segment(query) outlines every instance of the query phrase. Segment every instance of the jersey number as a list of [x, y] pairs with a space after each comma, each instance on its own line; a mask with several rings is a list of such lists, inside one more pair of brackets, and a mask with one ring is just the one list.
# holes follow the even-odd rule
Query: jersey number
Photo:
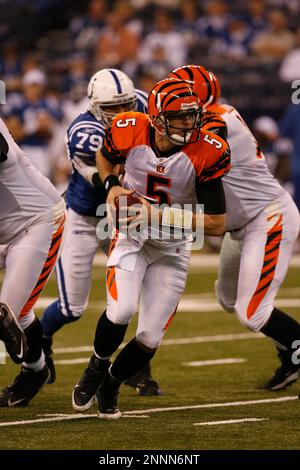
[[166, 188], [170, 188], [171, 186], [171, 179], [169, 178], [164, 177], [151, 174], [147, 174], [147, 195], [150, 197], [155, 197], [160, 205], [162, 204], [166, 204], [170, 205], [170, 198], [168, 194], [164, 191], [161, 189], [157, 189], [157, 185]]
[[0, 162], [3, 162], [7, 160], [8, 156], [9, 147], [7, 142], [5, 138], [1, 132], [0, 135]]
[[92, 134], [92, 135], [86, 132], [78, 132], [77, 135], [80, 139], [76, 145], [76, 147], [80, 149], [84, 149], [85, 142], [88, 140], [89, 144], [88, 145], [89, 150], [93, 152], [96, 152], [101, 144], [102, 138], [101, 136], [96, 134]]
[[218, 149], [222, 148], [222, 143], [216, 139], [214, 138], [210, 138], [208, 134], [206, 134], [204, 138], [204, 141], [208, 142], [211, 145], [217, 148]]
[[128, 118], [126, 119], [120, 119], [117, 121], [116, 122], [116, 127], [121, 128], [122, 128], [126, 127], [130, 125], [131, 126], [135, 126], [136, 124], [136, 118]]

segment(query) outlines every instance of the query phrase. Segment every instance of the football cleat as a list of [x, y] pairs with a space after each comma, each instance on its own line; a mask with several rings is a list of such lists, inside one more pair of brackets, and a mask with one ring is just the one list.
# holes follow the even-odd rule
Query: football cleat
[[47, 365], [45, 364], [44, 368], [37, 372], [31, 369], [24, 367], [22, 367], [19, 375], [15, 379], [13, 384], [7, 387], [0, 392], [0, 407], [26, 406], [29, 402], [40, 390], [47, 381], [49, 377], [49, 370]]
[[84, 371], [81, 377], [79, 382], [76, 384], [72, 393], [72, 406], [75, 411], [82, 412], [87, 411], [91, 407], [93, 403], [95, 398], [95, 394], [98, 388], [101, 384], [107, 372], [110, 365], [110, 360], [101, 360], [92, 355], [89, 362], [88, 367]]
[[98, 417], [101, 419], [111, 420], [114, 419], [118, 419], [121, 417], [121, 413], [118, 407], [118, 400], [119, 390], [121, 383], [111, 376], [108, 372], [102, 384], [99, 388], [96, 393], [98, 404]]
[[0, 302], [0, 338], [4, 343], [6, 347], [8, 353], [13, 361], [18, 364], [22, 363], [26, 358], [27, 350], [27, 346], [26, 335], [18, 324], [13, 313], [9, 307], [6, 303]]
[[158, 396], [162, 395], [162, 391], [159, 387], [158, 383], [152, 378], [151, 373], [150, 363], [149, 363], [130, 378], [125, 381], [124, 384], [136, 389], [139, 395], [144, 396]]
[[158, 384], [155, 380], [146, 378], [138, 383], [136, 387], [136, 389], [140, 396], [161, 396], [162, 392], [158, 385]]
[[47, 384], [52, 384], [55, 382], [56, 378], [56, 373], [54, 361], [52, 355], [53, 357], [52, 344], [53, 340], [52, 337], [45, 337], [43, 336], [42, 342], [42, 346], [45, 356], [45, 361], [49, 369], [50, 375]]
[[294, 364], [291, 359], [292, 353], [290, 350], [283, 351], [279, 350], [278, 356], [282, 364], [276, 370], [273, 376], [266, 385], [267, 389], [274, 391], [282, 390], [293, 383], [298, 379], [300, 371], [300, 364]]

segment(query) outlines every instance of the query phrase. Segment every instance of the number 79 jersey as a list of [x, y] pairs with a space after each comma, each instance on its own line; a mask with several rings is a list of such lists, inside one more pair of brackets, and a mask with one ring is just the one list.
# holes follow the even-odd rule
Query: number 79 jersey
[[134, 112], [126, 112], [115, 117], [110, 128], [106, 132], [104, 143], [101, 151], [103, 156], [114, 165], [120, 163], [125, 164], [125, 172], [124, 187], [134, 189], [146, 196], [156, 199], [159, 204], [177, 204], [182, 207], [186, 204], [197, 204], [196, 184], [202, 184], [221, 177], [230, 170], [230, 151], [227, 143], [219, 137], [209, 132], [201, 133], [200, 139], [195, 143], [174, 148], [174, 152], [165, 157], [160, 156], [155, 153], [154, 135], [155, 131], [146, 115]]

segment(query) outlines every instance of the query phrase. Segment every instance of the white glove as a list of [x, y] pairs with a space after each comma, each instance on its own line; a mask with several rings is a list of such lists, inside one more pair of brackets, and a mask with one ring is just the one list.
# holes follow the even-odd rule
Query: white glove
[[92, 177], [93, 179], [93, 177], [98, 171], [96, 166], [91, 166], [87, 165], [78, 157], [74, 157], [72, 161], [74, 167], [82, 177], [92, 185], [93, 185]]

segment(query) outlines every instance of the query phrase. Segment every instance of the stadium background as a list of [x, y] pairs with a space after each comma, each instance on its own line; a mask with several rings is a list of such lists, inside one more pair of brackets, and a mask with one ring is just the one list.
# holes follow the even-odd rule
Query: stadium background
[[[161, 0], [153, 3], [146, 0], [116, 1], [94, 0], [0, 0], [0, 79], [6, 83], [7, 104], [0, 107], [0, 112], [9, 124], [28, 85], [37, 84], [53, 112], [52, 126], [43, 142], [43, 158], [49, 159], [50, 178], [63, 191], [67, 183], [70, 168], [64, 148], [64, 130], [86, 103], [84, 99], [89, 76], [102, 67], [122, 68], [134, 81], [136, 86], [147, 91], [173, 68], [188, 63], [200, 64], [212, 69], [220, 80], [224, 99], [236, 106], [255, 133], [266, 154], [272, 170], [292, 194], [300, 177], [300, 153], [296, 153], [297, 143], [280, 135], [286, 113], [291, 105], [292, 82], [300, 78], [300, 2], [296, 0], [241, 0], [231, 1]], [[121, 408], [132, 412], [133, 417], [116, 423], [102, 423], [95, 419], [95, 415], [76, 420], [72, 418], [70, 394], [88, 356], [96, 321], [105, 301], [104, 278], [104, 257], [98, 256], [93, 275], [93, 289], [88, 310], [81, 321], [66, 327], [55, 339], [55, 358], [58, 364], [58, 379], [54, 385], [46, 387], [33, 401], [27, 409], [9, 409], [1, 411], [0, 428], [7, 436], [0, 444], [2, 449], [299, 449], [299, 403], [294, 401], [300, 385], [275, 395], [263, 389], [263, 385], [277, 365], [271, 343], [245, 331], [233, 316], [223, 313], [214, 299], [213, 286], [216, 277], [217, 255], [200, 255], [195, 256], [182, 305], [161, 349], [154, 361], [154, 372], [164, 391], [163, 397], [140, 398], [126, 386], [121, 395]], [[286, 281], [280, 292], [278, 303], [296, 318], [300, 319], [299, 256], [295, 255]], [[55, 280], [52, 276], [38, 305], [38, 313], [56, 296]], [[223, 426], [198, 426], [194, 423], [241, 418], [241, 423], [227, 426], [225, 435]], [[5, 385], [15, 367], [10, 361], [0, 367], [1, 386]], [[222, 365], [192, 366], [188, 362], [226, 360]], [[176, 408], [152, 413], [149, 409]], [[206, 247], [207, 251], [218, 250], [216, 245]], [[239, 401], [254, 401], [248, 405], [239, 405]], [[221, 407], [213, 407], [214, 403], [223, 403]], [[228, 358], [238, 361], [226, 364]], [[268, 404], [257, 402], [272, 399]]]

